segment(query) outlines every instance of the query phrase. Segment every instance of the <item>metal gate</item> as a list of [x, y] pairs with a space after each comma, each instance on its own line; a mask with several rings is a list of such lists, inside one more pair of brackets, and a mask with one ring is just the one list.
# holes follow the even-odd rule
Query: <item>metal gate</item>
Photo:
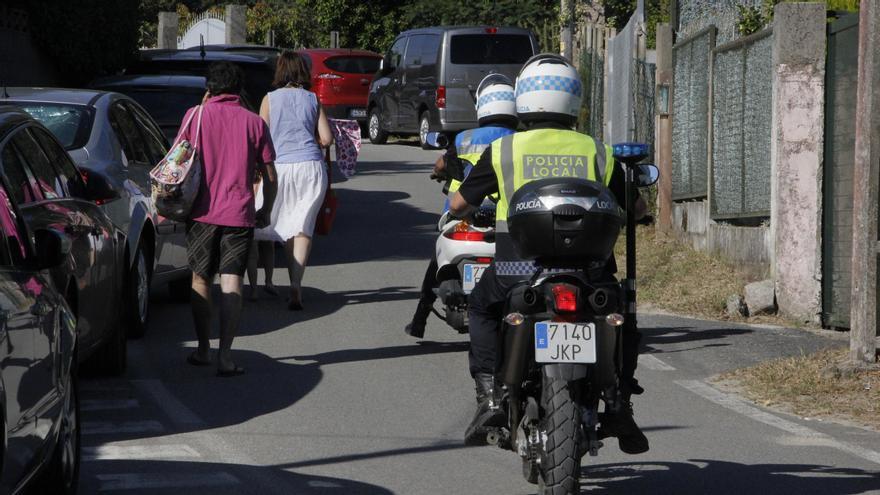
[[826, 74], [825, 137], [823, 191], [823, 324], [828, 327], [848, 328], [850, 323], [852, 236], [853, 179], [858, 53], [858, 14], [844, 16], [829, 25]]

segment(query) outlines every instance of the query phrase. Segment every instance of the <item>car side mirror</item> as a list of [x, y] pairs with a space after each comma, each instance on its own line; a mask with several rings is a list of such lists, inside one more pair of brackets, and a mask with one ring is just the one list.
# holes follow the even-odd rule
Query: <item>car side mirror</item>
[[647, 187], [656, 183], [659, 178], [659, 171], [658, 167], [652, 164], [640, 164], [636, 166], [635, 173], [635, 182], [638, 187]]
[[106, 203], [121, 198], [120, 193], [110, 182], [106, 176], [100, 173], [89, 170], [82, 170], [81, 173], [85, 183], [85, 190], [84, 199], [100, 204]]
[[34, 232], [34, 243], [37, 268], [42, 270], [56, 267], [62, 264], [67, 258], [71, 250], [70, 240], [67, 237], [55, 230], [49, 229], [39, 229]]
[[444, 134], [440, 132], [427, 132], [425, 139], [425, 143], [429, 148], [438, 149], [444, 149], [448, 148], [449, 144], [449, 138]]

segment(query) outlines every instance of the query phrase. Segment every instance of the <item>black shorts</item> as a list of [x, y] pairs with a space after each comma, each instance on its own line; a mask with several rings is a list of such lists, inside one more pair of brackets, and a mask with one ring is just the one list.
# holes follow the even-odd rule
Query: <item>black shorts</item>
[[187, 253], [189, 266], [192, 272], [211, 281], [216, 273], [243, 276], [246, 271], [250, 249], [254, 235], [254, 229], [250, 227], [229, 227], [190, 221], [187, 226]]

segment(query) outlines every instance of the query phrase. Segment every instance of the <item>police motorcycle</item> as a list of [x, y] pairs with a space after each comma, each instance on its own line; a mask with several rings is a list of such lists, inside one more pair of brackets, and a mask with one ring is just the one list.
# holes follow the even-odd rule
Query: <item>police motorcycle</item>
[[[448, 197], [438, 224], [439, 233], [435, 246], [435, 252], [438, 266], [437, 279], [439, 286], [435, 291], [443, 306], [443, 316], [434, 310], [435, 315], [444, 320], [448, 325], [461, 334], [468, 333], [467, 318], [467, 298], [493, 260], [495, 253], [495, 204], [487, 199], [468, 219], [459, 219], [449, 213], [449, 202]], [[473, 166], [465, 160], [460, 161], [464, 163], [448, 163], [444, 176], [432, 177], [436, 180], [445, 182], [443, 190], [447, 196], [452, 179], [463, 181]], [[447, 148], [449, 143], [446, 135], [432, 131], [426, 138], [426, 142], [430, 148]]]
[[[503, 356], [499, 375], [505, 389], [500, 406], [508, 418], [506, 426], [489, 429], [487, 443], [514, 451], [522, 457], [524, 478], [539, 486], [539, 494], [577, 493], [581, 459], [587, 453], [596, 457], [601, 446], [600, 429], [604, 413], [618, 412], [623, 405], [618, 381], [622, 358], [622, 330], [635, 323], [635, 188], [652, 185], [660, 175], [655, 165], [637, 164], [649, 155], [647, 145], [629, 143], [614, 146], [615, 157], [626, 166], [626, 213], [624, 217], [612, 192], [600, 183], [578, 178], [540, 179], [524, 185], [511, 196], [508, 226], [513, 244], [521, 258], [534, 260], [538, 270], [529, 280], [514, 286], [507, 299], [502, 326]], [[621, 229], [626, 227], [627, 277], [621, 284], [605, 267]]]

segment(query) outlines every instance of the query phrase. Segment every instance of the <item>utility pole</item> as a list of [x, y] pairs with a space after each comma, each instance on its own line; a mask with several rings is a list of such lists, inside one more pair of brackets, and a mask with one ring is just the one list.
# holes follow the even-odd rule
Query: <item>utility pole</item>
[[658, 193], [657, 204], [658, 208], [657, 225], [659, 230], [669, 232], [672, 227], [672, 209], [673, 205], [672, 194], [672, 96], [673, 73], [672, 50], [672, 29], [668, 23], [657, 24], [656, 33], [656, 50], [657, 58], [656, 62], [655, 117], [655, 157], [660, 174], [658, 184]]
[[880, 45], [880, 5], [874, 0], [861, 0], [860, 10], [858, 76], [853, 185], [853, 259], [850, 349], [850, 362], [857, 367], [875, 363], [877, 349], [876, 340], [878, 324], [877, 278], [878, 258], [878, 189], [880, 181], [880, 55], [875, 48]]

